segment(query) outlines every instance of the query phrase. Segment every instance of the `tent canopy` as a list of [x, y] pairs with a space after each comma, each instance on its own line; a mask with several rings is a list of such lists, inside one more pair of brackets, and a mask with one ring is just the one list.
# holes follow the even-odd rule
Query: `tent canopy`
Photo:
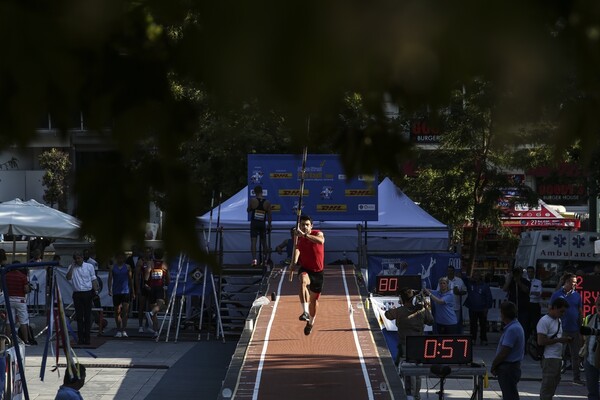
[[[449, 242], [449, 228], [431, 216], [416, 204], [397, 187], [393, 183], [389, 178], [385, 178], [378, 186], [378, 220], [366, 222], [367, 239], [369, 251], [378, 251], [411, 252], [416, 253], [448, 251]], [[236, 263], [238, 258], [232, 254], [237, 253], [247, 262], [249, 251], [249, 225], [247, 209], [248, 199], [248, 188], [247, 186], [221, 204], [220, 217], [220, 224], [224, 231], [223, 240], [225, 263]], [[365, 230], [365, 223], [358, 221], [322, 221], [314, 220], [314, 228], [323, 230], [326, 235], [326, 263], [341, 258], [345, 255], [352, 259], [352, 253], [357, 253], [359, 244], [358, 226]], [[273, 221], [272, 249], [284, 239], [289, 238], [289, 229], [294, 226], [295, 221]], [[210, 211], [199, 218], [200, 228], [205, 234], [210, 224]], [[213, 229], [217, 221], [218, 206], [213, 211]], [[214, 237], [209, 241], [214, 244]]]
[[54, 238], [77, 239], [79, 235], [80, 221], [76, 218], [60, 211], [39, 203], [35, 200], [23, 201], [19, 199], [12, 200], [0, 203], [0, 233], [15, 235], [53, 237]]

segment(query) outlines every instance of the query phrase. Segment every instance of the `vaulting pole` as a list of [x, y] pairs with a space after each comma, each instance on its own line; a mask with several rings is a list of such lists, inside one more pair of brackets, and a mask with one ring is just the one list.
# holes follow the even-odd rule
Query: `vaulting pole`
[[[307, 146], [305, 146], [303, 151], [301, 172], [300, 173], [300, 189], [297, 210], [296, 230], [299, 229], [301, 214], [302, 216], [303, 198], [305, 181], [305, 177], [307, 157]], [[297, 247], [298, 237], [294, 233], [293, 241], [292, 260], [292, 264], [290, 264], [290, 270], [289, 281], [293, 281], [294, 271], [292, 265], [294, 260], [295, 254]]]

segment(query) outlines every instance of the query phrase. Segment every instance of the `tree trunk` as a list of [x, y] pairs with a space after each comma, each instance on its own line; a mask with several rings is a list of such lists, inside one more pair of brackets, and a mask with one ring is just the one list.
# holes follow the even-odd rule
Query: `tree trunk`
[[474, 218], [472, 224], [472, 228], [470, 232], [470, 242], [471, 244], [469, 249], [467, 269], [467, 275], [472, 276], [475, 268], [477, 252], [478, 238], [479, 222], [477, 218]]

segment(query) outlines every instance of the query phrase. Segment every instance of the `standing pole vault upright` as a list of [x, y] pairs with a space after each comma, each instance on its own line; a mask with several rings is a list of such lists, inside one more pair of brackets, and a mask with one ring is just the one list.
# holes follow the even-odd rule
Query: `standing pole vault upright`
[[[205, 299], [206, 279], [207, 265], [205, 265], [202, 293], [202, 297], [200, 309], [199, 327], [198, 328], [200, 333], [198, 335], [198, 341], [201, 337], [201, 332], [203, 321], [204, 307]], [[206, 241], [206, 249], [207, 257], [210, 253], [210, 242], [212, 225], [214, 202], [215, 197], [215, 193], [213, 190], [211, 201], [209, 221], [208, 234]]]
[[[300, 174], [300, 189], [297, 209], [296, 230], [299, 230], [300, 218], [302, 214], [305, 177], [307, 158], [307, 146], [305, 146], [303, 150], [302, 163]], [[294, 272], [293, 268], [291, 266], [293, 264], [295, 252], [297, 248], [298, 236], [294, 233], [293, 242], [292, 256], [290, 267], [290, 272], [289, 279], [290, 283], [293, 280]]]

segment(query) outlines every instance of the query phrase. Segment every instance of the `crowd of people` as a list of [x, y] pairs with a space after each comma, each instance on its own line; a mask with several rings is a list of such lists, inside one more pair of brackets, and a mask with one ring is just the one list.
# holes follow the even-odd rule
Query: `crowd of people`
[[[128, 337], [127, 328], [131, 303], [135, 305], [139, 315], [139, 333], [151, 333], [156, 338], [158, 329], [157, 315], [165, 306], [166, 291], [170, 280], [167, 263], [163, 259], [164, 255], [162, 249], [146, 248], [142, 253], [134, 246], [129, 257], [122, 251], [117, 252], [107, 266], [108, 272], [107, 291], [112, 300], [116, 329], [115, 337]], [[77, 345], [89, 345], [92, 323], [96, 322], [102, 329], [98, 315], [92, 312], [93, 308], [101, 307], [99, 293], [102, 288], [102, 283], [98, 276], [99, 263], [91, 257], [89, 249], [73, 253], [71, 262], [67, 267], [66, 278], [73, 290], [72, 295], [77, 331]], [[37, 344], [29, 326], [28, 302], [27, 297], [33, 286], [29, 280], [29, 270], [25, 268], [12, 270], [5, 275], [9, 297], [11, 314], [14, 323], [18, 328], [19, 336], [26, 345]], [[34, 249], [29, 258], [30, 263], [42, 261], [42, 252], [38, 249]], [[8, 265], [6, 252], [0, 248], [0, 266]], [[60, 256], [56, 255], [52, 259], [61, 265]]]
[[[524, 268], [518, 267], [507, 273], [502, 288], [506, 293], [506, 300], [500, 304], [502, 331], [490, 372], [497, 377], [504, 399], [519, 399], [518, 384], [521, 374], [521, 362], [526, 354], [528, 346], [540, 352], [542, 376], [539, 396], [543, 400], [552, 398], [569, 361], [571, 366], [573, 384], [586, 385], [590, 399], [599, 399], [600, 353], [596, 335], [600, 326], [600, 298], [596, 299], [595, 313], [583, 319], [581, 295], [575, 290], [577, 283], [577, 274], [565, 271], [550, 298], [547, 313], [541, 316], [542, 283], [533, 267]], [[423, 334], [423, 324], [433, 325], [433, 332], [440, 334], [460, 334], [462, 327], [462, 305], [468, 309], [470, 333], [473, 343], [488, 344], [488, 313], [493, 301], [490, 286], [484, 281], [481, 273], [477, 271], [470, 276], [459, 276], [454, 267], [449, 266], [446, 276], [440, 278], [436, 290], [424, 289], [420, 293], [429, 297], [432, 307], [428, 301], [415, 305], [413, 299], [418, 292], [405, 288], [400, 290], [400, 307], [387, 310], [385, 316], [396, 323], [399, 337], [397, 365], [404, 355], [403, 345], [406, 335]], [[420, 381], [406, 381], [406, 386], [417, 399]], [[582, 325], [589, 327], [591, 334], [581, 337]], [[582, 370], [585, 375], [585, 381], [581, 378]]]

